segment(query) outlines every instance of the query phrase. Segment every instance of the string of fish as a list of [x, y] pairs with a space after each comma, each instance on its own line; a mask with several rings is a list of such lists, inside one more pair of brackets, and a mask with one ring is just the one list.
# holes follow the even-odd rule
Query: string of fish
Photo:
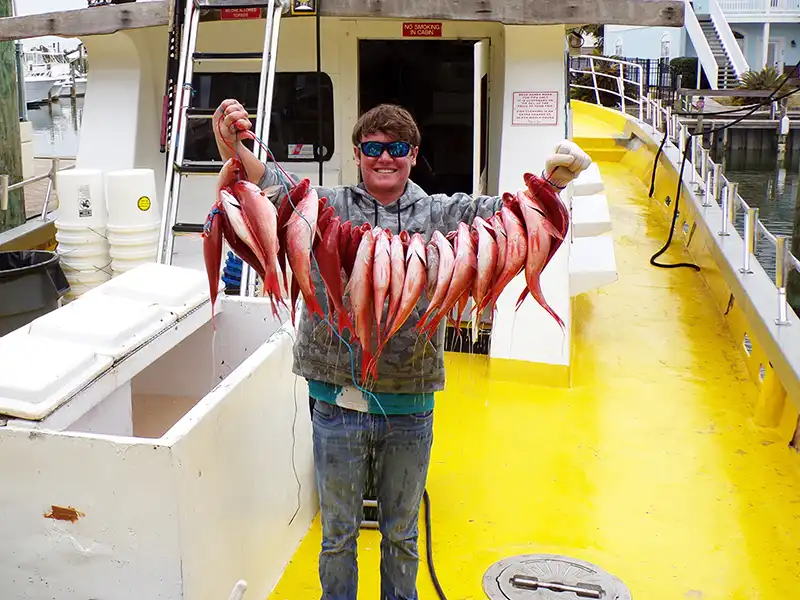
[[[240, 131], [237, 128], [235, 148], [231, 146], [224, 137], [220, 136], [229, 148], [235, 152], [235, 156], [238, 158], [239, 137], [240, 133], [252, 139], [265, 150], [282, 176], [279, 179], [292, 209], [312, 230], [312, 239], [314, 234], [312, 226], [308, 221], [296, 208], [284, 179], [288, 180], [292, 186], [296, 185], [292, 178], [280, 165], [267, 145], [251, 131]], [[380, 402], [375, 394], [359, 385], [356, 375], [354, 352], [352, 347], [339, 333], [327, 317], [330, 313], [327, 296], [324, 307], [325, 316], [322, 320], [348, 349], [350, 361], [352, 381], [356, 389], [371, 397], [386, 417], [387, 416]], [[314, 266], [321, 272], [315, 256], [313, 250], [310, 253]], [[218, 123], [218, 129], [221, 135], [221, 119]]]

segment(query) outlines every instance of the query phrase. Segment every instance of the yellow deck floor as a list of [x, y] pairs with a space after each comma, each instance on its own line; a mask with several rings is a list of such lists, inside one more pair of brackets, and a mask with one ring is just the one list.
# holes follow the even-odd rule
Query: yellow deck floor
[[[791, 600], [800, 596], [800, 460], [774, 430], [757, 428], [751, 418], [759, 389], [748, 378], [738, 350], [697, 273], [686, 269], [657, 269], [647, 262], [667, 237], [666, 219], [650, 206], [644, 186], [617, 163], [600, 163], [611, 208], [619, 282], [580, 297], [576, 303], [573, 384], [571, 390], [489, 382], [483, 357], [448, 355], [447, 389], [436, 398], [434, 446], [428, 484], [433, 514], [434, 559], [439, 579], [449, 599], [485, 599], [481, 581], [486, 568], [499, 559], [523, 553], [557, 553], [591, 561], [621, 577], [637, 600]], [[320, 545], [320, 525], [316, 519], [270, 598], [282, 600], [319, 599], [317, 556]], [[359, 538], [360, 598], [379, 599], [379, 532], [363, 529]], [[421, 600], [437, 599], [426, 565], [424, 523], [421, 518], [419, 590]], [[670, 250], [662, 260], [686, 259], [679, 250]]]

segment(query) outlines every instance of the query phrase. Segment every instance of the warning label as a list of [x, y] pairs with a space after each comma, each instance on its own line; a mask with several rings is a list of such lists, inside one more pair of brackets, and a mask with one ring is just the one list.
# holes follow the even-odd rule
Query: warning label
[[550, 92], [513, 92], [512, 125], [517, 126], [558, 125], [558, 91]]
[[442, 37], [442, 23], [438, 22], [404, 22], [402, 26], [402, 33], [403, 37]]

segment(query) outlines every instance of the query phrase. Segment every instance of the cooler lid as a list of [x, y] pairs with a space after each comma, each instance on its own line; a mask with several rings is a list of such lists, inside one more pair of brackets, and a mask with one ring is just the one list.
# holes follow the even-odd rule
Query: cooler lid
[[116, 361], [130, 352], [176, 321], [176, 316], [165, 308], [150, 301], [129, 299], [121, 296], [87, 293], [76, 300], [31, 322], [28, 330], [33, 334], [48, 338], [83, 344], [90, 347], [93, 351], [110, 357]]
[[101, 294], [109, 296], [126, 298], [156, 303], [173, 313], [179, 318], [201, 305], [209, 299], [207, 274], [200, 270], [152, 262], [144, 264], [121, 274], [88, 292], [85, 296]]
[[112, 358], [100, 355], [88, 346], [67, 341], [50, 339], [28, 333], [23, 327], [0, 338], [0, 415], [19, 418], [39, 420], [47, 416], [104, 371], [112, 365]]

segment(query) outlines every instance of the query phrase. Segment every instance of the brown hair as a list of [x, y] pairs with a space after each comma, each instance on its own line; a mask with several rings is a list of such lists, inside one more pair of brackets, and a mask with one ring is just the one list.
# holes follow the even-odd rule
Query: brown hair
[[405, 141], [415, 146], [419, 146], [421, 139], [419, 130], [412, 116], [406, 109], [394, 104], [381, 104], [369, 110], [360, 116], [353, 129], [352, 140], [355, 146], [359, 145], [364, 136], [378, 132], [382, 132], [398, 141]]

